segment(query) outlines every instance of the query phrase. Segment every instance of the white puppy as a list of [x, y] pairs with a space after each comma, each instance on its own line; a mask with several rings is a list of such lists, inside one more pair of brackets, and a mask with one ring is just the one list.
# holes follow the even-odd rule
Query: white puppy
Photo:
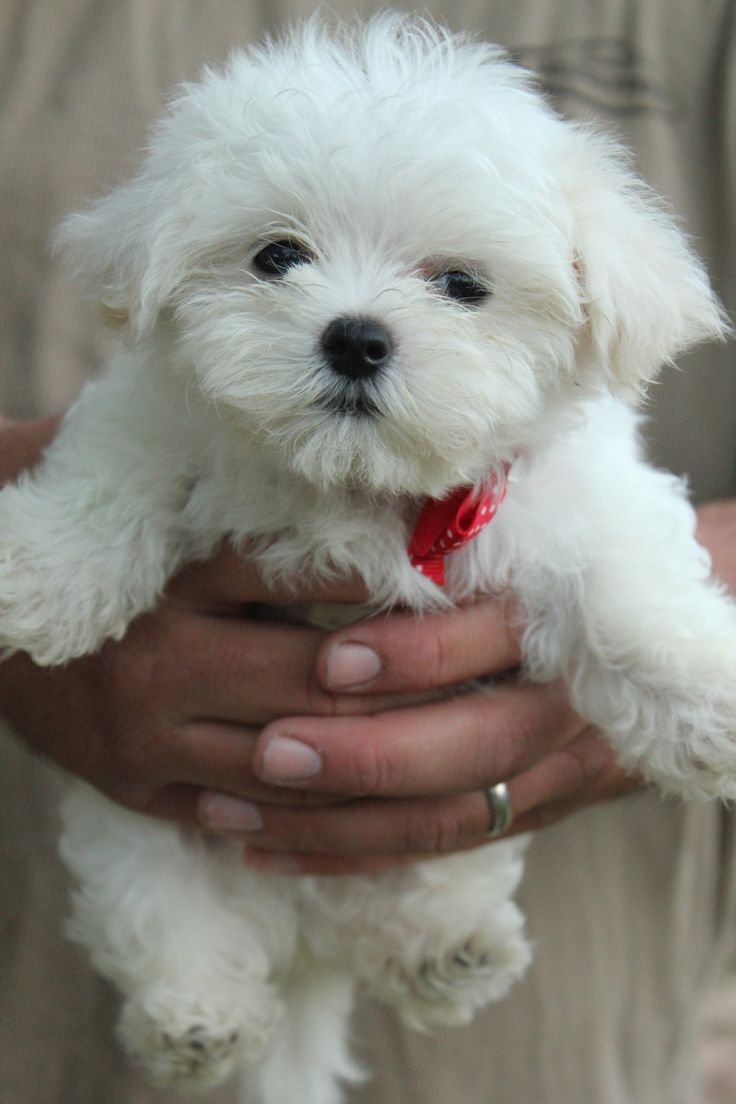
[[[63, 226], [61, 241], [108, 309], [123, 319], [126, 347], [99, 381], [86, 387], [38, 470], [0, 493], [0, 645], [54, 665], [93, 651], [155, 604], [172, 572], [227, 537], [247, 546], [269, 579], [359, 573], [378, 607], [437, 608], [472, 594], [512, 591], [525, 613], [525, 671], [532, 680], [567, 679], [576, 709], [606, 734], [624, 762], [669, 793], [691, 798], [736, 798], [736, 611], [709, 576], [708, 558], [693, 540], [693, 515], [679, 481], [642, 462], [632, 405], [662, 364], [697, 341], [723, 335], [725, 323], [701, 267], [672, 221], [601, 135], [559, 119], [501, 52], [414, 21], [385, 15], [360, 29], [331, 36], [314, 23], [280, 43], [234, 55], [225, 68], [183, 88], [158, 128], [139, 176]], [[416, 1026], [465, 1022], [485, 1003], [503, 996], [531, 958], [513, 893], [521, 874], [523, 843], [514, 840], [378, 877], [291, 879], [259, 876], [243, 868], [239, 848], [120, 809], [86, 787], [76, 787], [66, 805], [63, 855], [78, 882], [72, 932], [125, 997], [120, 1029], [124, 1044], [160, 1084], [206, 1088], [242, 1066], [242, 1100], [262, 1104], [336, 1104], [340, 1079], [356, 1076], [343, 1039], [354, 978]], [[436, 526], [459, 531], [446, 546]]]

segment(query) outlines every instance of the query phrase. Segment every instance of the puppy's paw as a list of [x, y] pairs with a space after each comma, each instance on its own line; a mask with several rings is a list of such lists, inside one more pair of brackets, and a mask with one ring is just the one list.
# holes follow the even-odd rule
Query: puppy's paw
[[[730, 656], [724, 656], [722, 662], [700, 677], [695, 685], [650, 696], [651, 707], [643, 713], [643, 724], [620, 744], [623, 762], [639, 768], [647, 779], [665, 794], [691, 800], [715, 800], [736, 801], [736, 639]], [[630, 747], [638, 750], [638, 763], [626, 755]], [[642, 742], [642, 731], [648, 734]]]
[[448, 940], [446, 932], [438, 932], [426, 939], [411, 957], [392, 956], [371, 983], [372, 990], [378, 998], [396, 1005], [404, 1022], [413, 1029], [424, 1030], [440, 1025], [455, 1026], [468, 1023], [478, 1010], [505, 997], [513, 985], [525, 972], [531, 960], [531, 948], [524, 935], [521, 914], [510, 902], [488, 925], [482, 926], [458, 941]]
[[665, 795], [681, 797], [689, 801], [719, 800], [729, 802], [736, 802], [736, 693], [733, 701], [711, 703], [706, 715], [685, 724], [681, 727], [678, 739], [673, 743], [656, 747], [643, 763], [642, 768], [645, 777]]
[[120, 639], [133, 616], [143, 608], [132, 605], [130, 597], [134, 576], [131, 570], [129, 583], [124, 586], [114, 572], [110, 574], [103, 560], [93, 558], [89, 550], [79, 548], [77, 559], [66, 557], [60, 548], [49, 551], [4, 542], [0, 536], [0, 655], [26, 651], [40, 666], [54, 666], [96, 651], [107, 638]]
[[64, 565], [61, 555], [49, 557], [40, 549], [33, 549], [8, 541], [0, 540], [0, 652], [7, 655], [19, 651], [28, 652], [39, 665], [56, 665], [96, 649], [103, 639], [96, 623], [90, 595], [100, 582], [85, 577], [85, 565]]
[[271, 989], [259, 987], [259, 999], [244, 1004], [240, 997], [192, 997], [167, 988], [154, 989], [129, 1000], [124, 1005], [118, 1027], [118, 1035], [125, 1049], [155, 1085], [189, 1091], [206, 1091], [224, 1082], [237, 1067], [257, 1062], [263, 1056], [274, 1026], [282, 1013], [280, 1005]]
[[44, 577], [28, 551], [8, 540], [0, 542], [0, 650], [4, 653], [23, 651], [54, 654], [54, 628], [50, 627], [47, 604], [44, 600]]

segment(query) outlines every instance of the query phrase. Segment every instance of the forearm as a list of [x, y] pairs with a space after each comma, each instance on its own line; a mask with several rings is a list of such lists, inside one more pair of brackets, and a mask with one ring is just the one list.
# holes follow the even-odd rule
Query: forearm
[[698, 509], [698, 539], [708, 550], [711, 556], [714, 575], [725, 583], [731, 592], [736, 594], [736, 498], [712, 502]]
[[36, 463], [43, 451], [54, 437], [61, 417], [56, 415], [25, 421], [16, 421], [0, 416], [0, 485], [17, 477], [20, 472]]

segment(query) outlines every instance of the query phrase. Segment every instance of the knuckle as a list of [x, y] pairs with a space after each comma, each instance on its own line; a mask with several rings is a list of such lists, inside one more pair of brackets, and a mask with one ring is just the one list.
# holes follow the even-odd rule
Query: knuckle
[[357, 742], [354, 748], [351, 765], [351, 790], [357, 796], [385, 795], [391, 792], [396, 782], [396, 773], [394, 765], [379, 741], [367, 739]]
[[523, 614], [517, 598], [509, 596], [505, 596], [498, 600], [496, 606], [499, 615], [498, 622], [498, 630], [502, 635], [502, 646], [511, 666], [517, 666], [521, 660], [521, 642], [523, 635]]
[[102, 652], [103, 678], [106, 691], [113, 701], [144, 705], [159, 690], [164, 680], [163, 659], [168, 649], [157, 645], [149, 626], [144, 621], [130, 628], [128, 635], [119, 643], [108, 646]]
[[561, 752], [567, 773], [570, 779], [571, 788], [586, 789], [597, 786], [607, 778], [615, 761], [608, 747], [599, 740], [582, 740], [567, 745]]
[[490, 782], [507, 779], [525, 768], [533, 759], [533, 734], [525, 724], [509, 724], [498, 711], [492, 692], [475, 695], [468, 699], [468, 729], [474, 776]]
[[419, 634], [414, 644], [414, 657], [413, 666], [415, 675], [414, 682], [417, 690], [424, 691], [442, 685], [448, 665], [447, 645], [443, 633], [436, 627], [424, 627], [424, 631]]
[[493, 718], [489, 715], [488, 696], [477, 695], [466, 697], [467, 722], [468, 762], [471, 774], [469, 780], [473, 778], [485, 781], [499, 777], [505, 777], [503, 771], [499, 772], [499, 768], [507, 757], [505, 730], [498, 735], [494, 731]]
[[152, 757], [151, 750], [152, 734], [136, 727], [126, 728], [112, 732], [108, 750], [110, 765], [119, 781], [120, 786], [137, 785], [140, 779], [150, 773]]
[[[405, 843], [405, 847], [408, 853], [445, 854], [454, 852], [463, 846], [473, 833], [473, 828], [469, 817], [462, 815], [454, 804], [445, 806], [434, 806], [428, 810], [418, 809], [409, 821]], [[477, 824], [474, 829], [477, 836]]]
[[[566, 815], [567, 807], [560, 803], [541, 806], [525, 814], [524, 819], [523, 830], [533, 832], [541, 831], [550, 826], [556, 823]], [[573, 811], [572, 808], [568, 811]]]
[[106, 758], [105, 771], [116, 794], [118, 800], [125, 804], [140, 807], [151, 793], [175, 780], [177, 759], [177, 733], [173, 726], [131, 723], [110, 730], [109, 737], [105, 753]]

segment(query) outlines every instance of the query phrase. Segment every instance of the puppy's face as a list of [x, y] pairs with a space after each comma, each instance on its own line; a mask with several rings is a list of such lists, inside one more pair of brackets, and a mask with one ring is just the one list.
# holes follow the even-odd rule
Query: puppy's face
[[[126, 226], [127, 238], [98, 252], [111, 306], [128, 310], [141, 336], [166, 306], [179, 362], [226, 419], [317, 485], [351, 484], [379, 492], [439, 495], [454, 486], [483, 478], [499, 461], [551, 434], [561, 414], [612, 375], [602, 347], [614, 348], [613, 307], [601, 299], [602, 325], [592, 325], [591, 290], [599, 261], [586, 257], [585, 240], [591, 229], [576, 216], [574, 163], [591, 177], [590, 143], [555, 116], [528, 87], [525, 78], [491, 48], [469, 45], [412, 23], [383, 18], [339, 46], [313, 27], [282, 46], [233, 58], [226, 70], [186, 89], [157, 133], [142, 176], [84, 217]], [[713, 306], [701, 292], [701, 329], [713, 328]], [[619, 180], [596, 185], [608, 197], [626, 191]], [[585, 190], [584, 214], [594, 223], [596, 203]], [[607, 150], [600, 149], [601, 174], [613, 174]], [[642, 376], [653, 357], [642, 334]], [[82, 222], [71, 220], [69, 238], [82, 241]], [[692, 284], [693, 262], [677, 238]], [[627, 229], [610, 225], [600, 235], [621, 236]], [[639, 263], [650, 247], [639, 238]]]
[[[519, 185], [519, 171], [500, 173], [471, 140], [452, 142], [419, 112], [409, 123], [405, 98], [371, 118], [381, 101], [352, 107], [337, 96], [321, 125], [304, 132], [303, 108], [297, 96], [286, 99], [251, 144], [229, 231], [213, 249], [205, 269], [189, 275], [175, 295], [176, 331], [203, 389], [225, 415], [279, 450], [286, 461], [316, 483], [350, 482], [384, 490], [431, 494], [480, 477], [527, 439], [573, 362], [574, 333], [582, 321], [571, 246], [551, 208], [549, 196]], [[215, 186], [209, 200], [222, 206]]]

